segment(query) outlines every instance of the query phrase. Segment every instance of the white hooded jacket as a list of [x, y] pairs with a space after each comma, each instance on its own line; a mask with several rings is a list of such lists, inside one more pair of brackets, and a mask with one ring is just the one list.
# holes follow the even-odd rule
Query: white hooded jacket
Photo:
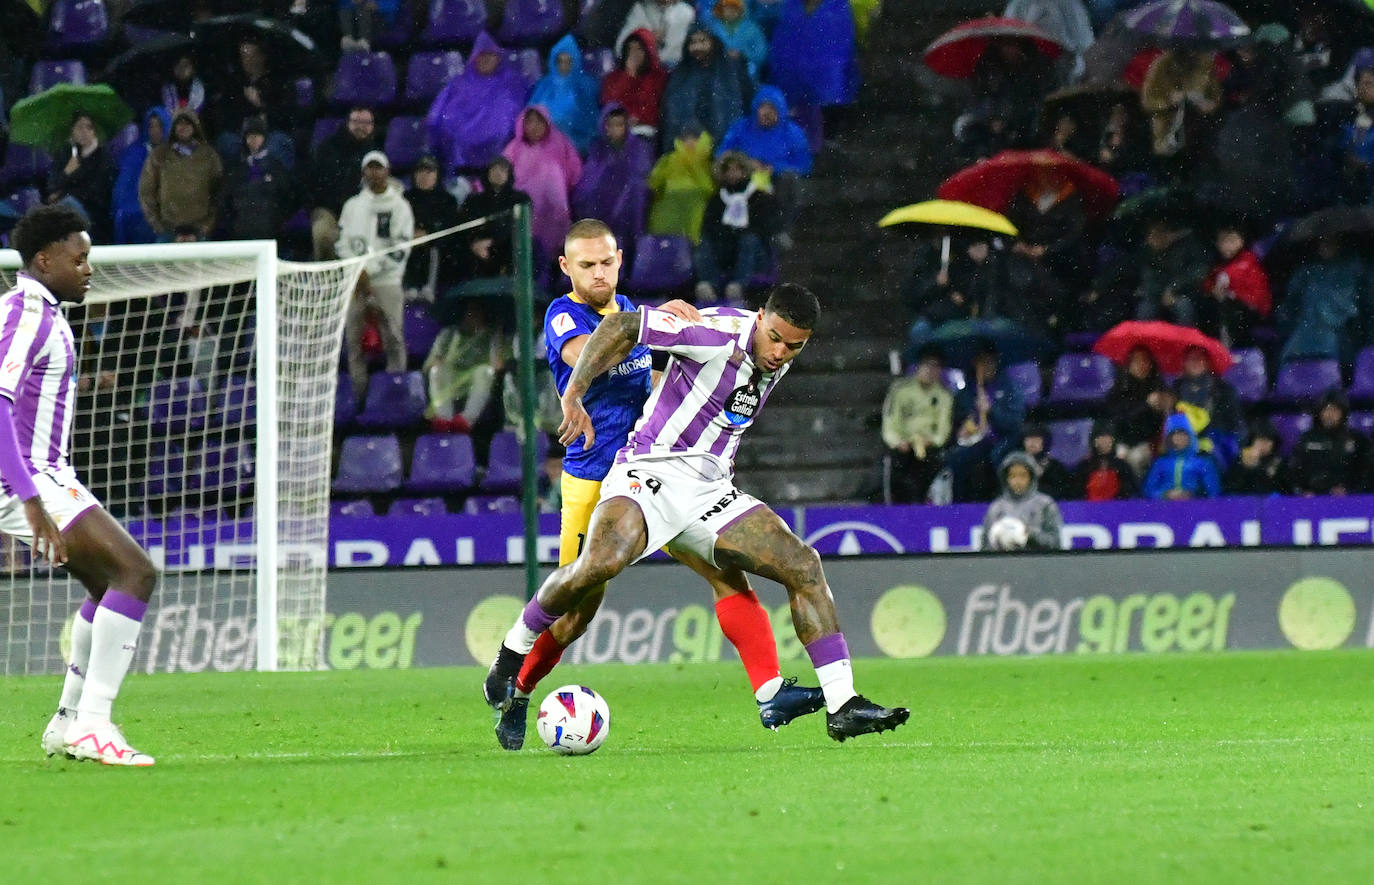
[[[414, 238], [414, 219], [411, 207], [405, 199], [399, 182], [391, 180], [383, 193], [377, 194], [366, 188], [344, 203], [339, 220], [340, 235], [335, 249], [340, 258], [349, 258], [381, 251]], [[401, 285], [410, 249], [406, 247], [392, 250], [367, 260], [366, 269], [371, 283], [385, 285]]]

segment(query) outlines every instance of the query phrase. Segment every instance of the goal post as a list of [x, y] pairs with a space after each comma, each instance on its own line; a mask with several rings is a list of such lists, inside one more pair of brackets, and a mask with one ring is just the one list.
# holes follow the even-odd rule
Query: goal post
[[[274, 241], [231, 241], [94, 247], [90, 258], [94, 277], [85, 303], [65, 310], [77, 340], [81, 376], [70, 455], [82, 479], [148, 550], [162, 571], [158, 615], [145, 625], [135, 669], [314, 669], [320, 667], [324, 626], [330, 469], [334, 410], [345, 309], [363, 267], [362, 258], [309, 264], [279, 260]], [[5, 630], [0, 673], [60, 673], [60, 637], [84, 592], [75, 582], [12, 542], [0, 554], [9, 576], [0, 576], [0, 624]], [[8, 290], [21, 263], [16, 252], [0, 250], [0, 284]]]

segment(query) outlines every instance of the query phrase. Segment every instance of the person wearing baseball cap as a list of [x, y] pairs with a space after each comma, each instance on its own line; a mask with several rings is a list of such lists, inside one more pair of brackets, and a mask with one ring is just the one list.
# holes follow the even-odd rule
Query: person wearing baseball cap
[[360, 401], [365, 397], [368, 379], [366, 359], [361, 346], [367, 309], [372, 308], [377, 312], [388, 372], [404, 372], [406, 367], [406, 352], [403, 334], [403, 277], [410, 249], [403, 245], [414, 238], [414, 216], [398, 182], [392, 180], [390, 162], [383, 151], [371, 150], [361, 160], [363, 186], [360, 192], [345, 202], [339, 220], [340, 235], [336, 245], [337, 256], [343, 259], [368, 255], [354, 298], [349, 301], [345, 327], [349, 369], [355, 397]]

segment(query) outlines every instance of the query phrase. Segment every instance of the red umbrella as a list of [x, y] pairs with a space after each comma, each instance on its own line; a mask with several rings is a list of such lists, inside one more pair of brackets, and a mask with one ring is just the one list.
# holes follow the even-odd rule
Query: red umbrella
[[1083, 200], [1086, 214], [1089, 218], [1099, 218], [1107, 214], [1117, 201], [1119, 190], [1116, 180], [1106, 173], [1086, 163], [1052, 150], [1006, 150], [956, 173], [939, 186], [936, 194], [940, 199], [964, 201], [995, 211], [1002, 212], [1035, 172], [1042, 169], [1052, 169], [1065, 175], [1074, 185]]
[[978, 61], [994, 39], [1028, 39], [1044, 55], [1051, 59], [1058, 58], [1064, 47], [1040, 26], [1017, 19], [989, 16], [964, 22], [939, 37], [928, 46], [924, 54], [924, 61], [931, 70], [946, 77], [964, 79], [971, 77]]
[[1161, 372], [1168, 374], [1182, 373], [1185, 353], [1191, 348], [1198, 347], [1204, 350], [1213, 371], [1221, 375], [1234, 364], [1233, 357], [1223, 344], [1195, 329], [1160, 321], [1128, 321], [1119, 324], [1106, 332], [1094, 345], [1094, 351], [1109, 358], [1119, 365], [1125, 365], [1131, 351], [1138, 347], [1145, 347], [1150, 351]]

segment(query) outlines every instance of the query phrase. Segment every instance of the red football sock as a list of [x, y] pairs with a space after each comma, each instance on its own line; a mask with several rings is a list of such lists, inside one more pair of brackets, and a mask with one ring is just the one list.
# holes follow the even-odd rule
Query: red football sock
[[779, 659], [768, 614], [752, 590], [744, 590], [717, 601], [715, 608], [723, 633], [737, 649], [754, 691], [780, 675]]
[[516, 689], [527, 694], [532, 693], [537, 685], [557, 665], [565, 649], [555, 638], [549, 629], [539, 635], [530, 653], [526, 656], [516, 682]]

